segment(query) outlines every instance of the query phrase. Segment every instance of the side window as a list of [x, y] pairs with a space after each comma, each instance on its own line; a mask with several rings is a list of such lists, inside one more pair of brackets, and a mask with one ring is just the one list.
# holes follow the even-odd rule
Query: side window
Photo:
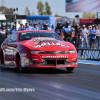
[[17, 34], [15, 33], [13, 34], [12, 34], [9, 40], [9, 43], [13, 42], [17, 42]]
[[7, 38], [7, 42], [9, 42], [11, 35]]

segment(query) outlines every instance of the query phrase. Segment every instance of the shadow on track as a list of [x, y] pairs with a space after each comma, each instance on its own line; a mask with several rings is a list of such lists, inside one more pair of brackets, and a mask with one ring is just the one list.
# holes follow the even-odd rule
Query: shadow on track
[[3, 72], [9, 72], [13, 73], [26, 74], [69, 74], [74, 72], [69, 72], [65, 69], [64, 71], [64, 69], [52, 68], [31, 68], [25, 69], [21, 71], [19, 69], [7, 68], [0, 67], [0, 71]]

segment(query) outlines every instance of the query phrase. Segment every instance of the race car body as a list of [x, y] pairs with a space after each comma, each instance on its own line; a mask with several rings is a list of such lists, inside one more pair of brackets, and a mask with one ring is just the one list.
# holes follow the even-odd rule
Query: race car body
[[1, 47], [1, 64], [4, 64], [6, 67], [11, 68], [20, 68], [20, 71], [23, 68], [51, 68], [62, 67], [66, 67], [68, 71], [71, 71], [75, 68], [73, 67], [77, 67], [77, 52], [75, 48], [71, 43], [63, 41], [60, 36], [53, 32], [54, 31], [50, 31], [38, 30], [39, 31], [33, 30], [35, 31], [19, 31], [10, 35], [2, 44]]

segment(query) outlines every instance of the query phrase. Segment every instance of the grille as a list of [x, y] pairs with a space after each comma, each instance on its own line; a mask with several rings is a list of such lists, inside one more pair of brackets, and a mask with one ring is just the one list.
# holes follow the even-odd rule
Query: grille
[[45, 59], [46, 65], [49, 65], [56, 66], [56, 59]]
[[[56, 59], [43, 59], [43, 63], [33, 62], [33, 64], [37, 65], [50, 66], [56, 66]], [[68, 62], [68, 59], [57, 59], [57, 66], [72, 65], [77, 63], [77, 60], [73, 62]]]

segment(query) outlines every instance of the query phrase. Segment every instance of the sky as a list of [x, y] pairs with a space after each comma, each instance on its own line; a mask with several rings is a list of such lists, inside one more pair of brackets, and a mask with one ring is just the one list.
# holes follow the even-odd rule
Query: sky
[[[82, 12], [65, 12], [65, 0], [3, 0], [5, 2], [3, 3], [4, 5], [5, 6], [9, 8], [12, 7], [10, 8], [14, 8], [18, 7], [18, 14], [23, 15], [25, 14], [25, 10], [26, 6], [28, 7], [31, 13], [32, 13], [33, 10], [36, 16], [37, 15], [38, 15], [37, 5], [38, 1], [42, 1], [43, 4], [45, 4], [45, 1], [47, 1], [49, 4], [51, 8], [52, 13], [53, 17], [56, 13], [57, 14], [61, 16], [65, 16], [71, 18], [75, 18], [75, 15], [79, 15], [81, 19], [83, 14]], [[2, 0], [1, 0], [0, 1], [0, 7], [2, 4]]]

